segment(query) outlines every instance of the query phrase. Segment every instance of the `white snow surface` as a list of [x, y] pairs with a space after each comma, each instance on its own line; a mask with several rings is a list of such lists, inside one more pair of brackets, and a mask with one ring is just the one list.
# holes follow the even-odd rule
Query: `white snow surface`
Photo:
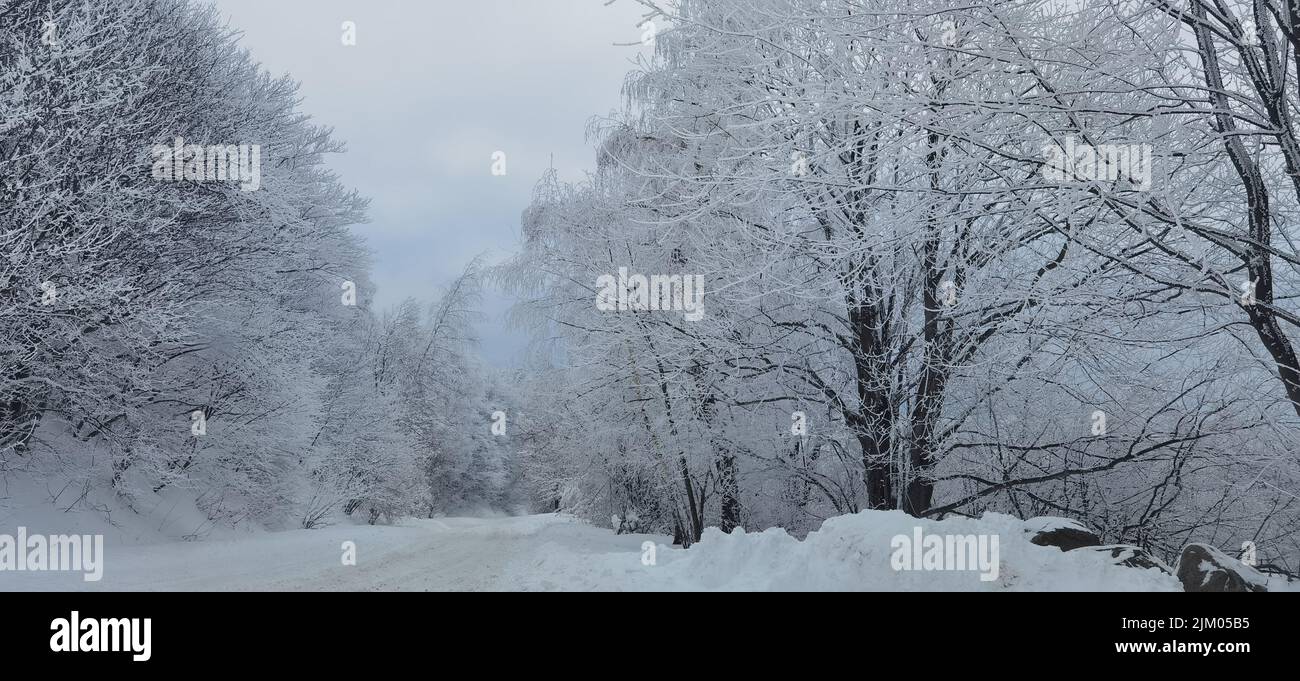
[[1024, 521], [1024, 530], [1034, 533], [1045, 533], [1060, 529], [1071, 529], [1091, 533], [1092, 531], [1076, 520], [1051, 516], [1041, 516]]
[[[190, 542], [134, 543], [106, 536], [103, 580], [84, 583], [79, 573], [0, 571], [0, 590], [588, 590], [617, 591], [702, 590], [997, 591], [1060, 590], [1180, 591], [1178, 580], [1159, 571], [1116, 566], [1096, 552], [1066, 552], [1029, 543], [1023, 520], [991, 513], [979, 519], [918, 520], [899, 512], [870, 511], [830, 519], [801, 542], [779, 529], [753, 533], [706, 530], [702, 541], [687, 549], [669, 546], [667, 536], [619, 535], [563, 515], [407, 520], [392, 526], [338, 525], [319, 529], [250, 533]], [[982, 582], [978, 571], [896, 571], [890, 566], [894, 535], [911, 535], [918, 525], [925, 534], [998, 535], [1000, 560], [997, 580]], [[356, 565], [342, 565], [343, 542], [356, 544]], [[653, 565], [643, 547], [645, 541], [654, 543]]]
[[[1024, 521], [992, 512], [979, 519], [918, 520], [899, 511], [868, 511], [826, 520], [820, 529], [801, 541], [776, 528], [757, 533], [734, 532], [728, 535], [715, 528], [707, 529], [700, 543], [686, 550], [657, 546], [655, 566], [644, 566], [619, 554], [606, 554], [599, 560], [576, 561], [561, 551], [544, 552], [532, 570], [550, 575], [550, 581], [562, 588], [588, 588], [595, 583], [642, 590], [691, 590], [980, 591], [1182, 591], [1176, 578], [1154, 569], [1137, 569], [1114, 565], [1106, 556], [1092, 552], [1069, 553], [1029, 543]], [[997, 580], [982, 582], [978, 570], [898, 571], [891, 566], [892, 540], [895, 535], [911, 536], [918, 525], [925, 535], [998, 535], [1000, 560]]]

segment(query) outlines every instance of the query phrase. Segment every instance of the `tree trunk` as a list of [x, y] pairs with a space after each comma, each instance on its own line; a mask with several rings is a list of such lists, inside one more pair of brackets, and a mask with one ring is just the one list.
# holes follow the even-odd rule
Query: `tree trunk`
[[721, 491], [721, 513], [719, 525], [723, 532], [730, 533], [737, 527], [742, 525], [740, 515], [739, 489], [736, 474], [736, 459], [734, 453], [724, 449], [722, 456], [718, 459], [717, 466]]

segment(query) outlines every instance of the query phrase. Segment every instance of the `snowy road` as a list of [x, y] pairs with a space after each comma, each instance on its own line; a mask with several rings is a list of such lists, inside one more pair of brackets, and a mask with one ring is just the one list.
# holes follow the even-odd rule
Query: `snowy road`
[[[706, 530], [701, 541], [687, 550], [671, 547], [668, 536], [618, 535], [567, 516], [541, 515], [515, 517], [408, 520], [394, 526], [342, 525], [320, 529], [254, 534], [196, 542], [137, 544], [105, 537], [102, 581], [86, 583], [77, 572], [0, 572], [0, 590], [325, 591], [554, 591], [783, 590], [848, 591], [1182, 591], [1179, 581], [1159, 569], [1138, 569], [1116, 565], [1107, 552], [1065, 551], [1033, 544], [1027, 523], [1010, 516], [989, 513], [984, 518], [916, 519], [898, 511], [870, 511], [832, 518], [801, 541], [776, 528], [753, 533]], [[998, 537], [998, 554], [988, 565], [934, 569], [896, 566], [895, 543], [918, 532], [937, 536]], [[355, 543], [355, 565], [343, 564], [347, 542]], [[654, 554], [642, 553], [645, 540], [655, 541]]]
[[[532, 568], [559, 553], [580, 558], [586, 554], [626, 554], [629, 571], [640, 567], [641, 543], [647, 539], [668, 544], [666, 537], [642, 535], [619, 535], [562, 517], [541, 515], [505, 518], [455, 518], [405, 521], [398, 526], [344, 526], [261, 534], [239, 539], [137, 546], [105, 544], [104, 578], [98, 583], [84, 582], [79, 574], [16, 572], [0, 573], [0, 590], [140, 590], [144, 591], [265, 590], [374, 590], [397, 591], [550, 589], [562, 587]], [[356, 565], [343, 565], [344, 543], [356, 544]]]

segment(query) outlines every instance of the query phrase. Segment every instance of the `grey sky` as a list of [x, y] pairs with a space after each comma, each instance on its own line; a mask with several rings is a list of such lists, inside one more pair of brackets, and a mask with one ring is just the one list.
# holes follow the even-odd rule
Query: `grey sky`
[[[377, 303], [381, 309], [411, 295], [428, 301], [479, 252], [495, 262], [517, 249], [520, 217], [535, 183], [552, 159], [563, 178], [576, 180], [594, 165], [594, 155], [585, 137], [586, 124], [593, 115], [606, 115], [619, 106], [621, 80], [642, 47], [623, 46], [640, 40], [643, 8], [630, 0], [619, 0], [608, 7], [600, 0], [216, 0], [215, 5], [244, 36], [242, 42], [274, 75], [288, 73], [302, 83], [303, 109], [348, 144], [348, 152], [330, 161], [346, 183], [371, 198], [371, 223], [358, 228], [376, 254]], [[485, 301], [487, 318], [480, 328], [485, 359], [496, 366], [514, 361], [523, 339], [506, 330], [502, 317], [506, 303], [498, 294]], [[506, 152], [508, 175], [491, 175], [492, 153]], [[340, 39], [344, 20], [356, 23], [356, 46], [345, 46]]]

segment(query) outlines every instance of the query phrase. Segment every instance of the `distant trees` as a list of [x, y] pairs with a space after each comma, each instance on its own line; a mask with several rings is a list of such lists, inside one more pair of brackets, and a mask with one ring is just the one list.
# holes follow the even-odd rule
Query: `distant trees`
[[[341, 185], [324, 160], [344, 147], [299, 110], [295, 82], [269, 77], [222, 25], [215, 10], [180, 0], [10, 2], [0, 9], [0, 256], [0, 457], [18, 463], [57, 462], [58, 474], [110, 485], [126, 500], [174, 486], [191, 487], [214, 520], [279, 522], [294, 515], [309, 527], [340, 511], [364, 511], [370, 519], [427, 511], [442, 500], [431, 496], [430, 477], [438, 474], [450, 430], [489, 425], [486, 416], [454, 423], [442, 406], [457, 402], [450, 378], [471, 382], [464, 312], [474, 299], [464, 291], [451, 291], [428, 326], [413, 301], [379, 320], [370, 314], [369, 257], [348, 226], [365, 220], [366, 201]], [[212, 160], [188, 147], [181, 177], [155, 177], [153, 148], [181, 144], [212, 146], [257, 145], [261, 156], [257, 189], [197, 172]]]

